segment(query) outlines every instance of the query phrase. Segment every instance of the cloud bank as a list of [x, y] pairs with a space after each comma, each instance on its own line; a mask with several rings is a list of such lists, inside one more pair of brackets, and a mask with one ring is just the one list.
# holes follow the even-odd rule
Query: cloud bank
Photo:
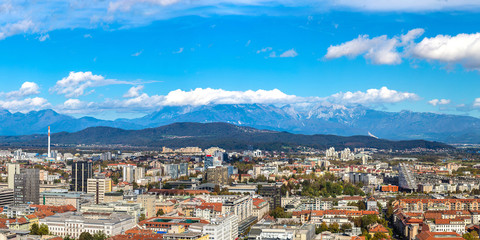
[[84, 95], [87, 89], [97, 87], [110, 85], [121, 84], [128, 84], [133, 85], [134, 83], [126, 81], [121, 81], [113, 79], [107, 79], [100, 75], [95, 75], [90, 72], [70, 72], [69, 75], [56, 82], [56, 85], [50, 88], [50, 92], [59, 94], [64, 95], [67, 97], [78, 97]]
[[371, 38], [367, 35], [361, 35], [357, 38], [337, 45], [333, 45], [328, 48], [324, 58], [328, 60], [344, 57], [353, 58], [363, 55], [365, 59], [369, 60], [375, 64], [383, 64], [392, 65], [401, 63], [402, 59], [415, 60], [424, 60], [430, 62], [437, 62], [449, 66], [460, 65], [469, 70], [480, 70], [480, 33], [476, 33], [468, 34], [462, 33], [455, 36], [445, 35], [438, 35], [430, 38], [426, 37], [417, 43], [413, 41], [417, 39], [424, 33], [423, 29], [419, 28], [411, 30], [406, 34], [389, 38], [385, 35]]

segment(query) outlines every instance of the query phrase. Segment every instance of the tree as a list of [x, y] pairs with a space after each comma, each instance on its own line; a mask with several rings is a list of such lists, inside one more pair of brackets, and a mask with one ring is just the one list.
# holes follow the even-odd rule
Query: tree
[[328, 231], [328, 227], [326, 223], [325, 222], [322, 222], [321, 226], [320, 224], [320, 228], [321, 232]]
[[35, 223], [31, 225], [30, 230], [30, 235], [38, 235], [39, 227], [40, 226], [36, 223]]
[[145, 214], [141, 214], [138, 220], [140, 222], [145, 220], [146, 218]]
[[478, 240], [479, 238], [479, 236], [477, 232], [475, 231], [471, 231], [473, 232], [463, 234], [463, 236], [462, 237], [467, 240]]
[[275, 209], [270, 212], [270, 215], [275, 218], [277, 219], [278, 218], [290, 218], [292, 217], [291, 213], [287, 213], [284, 209], [280, 207], [276, 207]]
[[389, 220], [392, 218], [394, 210], [393, 207], [393, 200], [390, 200], [387, 204], [386, 218]]
[[156, 214], [157, 218], [159, 216], [161, 216], [165, 214], [163, 210], [164, 209], [159, 209]]
[[100, 232], [98, 232], [93, 235], [93, 239], [96, 240], [103, 240], [107, 239], [107, 238], [106, 234], [102, 231]]
[[79, 237], [78, 240], [94, 240], [93, 236], [90, 233], [86, 232], [82, 232]]
[[388, 238], [389, 236], [387, 234], [378, 232], [376, 233], [375, 233], [372, 239], [373, 240], [389, 239]]
[[75, 240], [69, 236], [67, 236], [62, 239], [64, 240]]
[[338, 233], [339, 231], [339, 224], [335, 222], [333, 224], [332, 222], [329, 226], [329, 231], [333, 233]]
[[340, 226], [341, 232], [346, 232], [346, 230], [348, 230], [352, 229], [352, 225], [349, 223], [345, 223]]
[[219, 185], [215, 185], [214, 187], [214, 191], [212, 191], [218, 194], [220, 191], [221, 190]]
[[41, 224], [38, 230], [38, 234], [36, 235], [47, 235], [49, 234], [49, 230], [47, 225], [43, 224]]

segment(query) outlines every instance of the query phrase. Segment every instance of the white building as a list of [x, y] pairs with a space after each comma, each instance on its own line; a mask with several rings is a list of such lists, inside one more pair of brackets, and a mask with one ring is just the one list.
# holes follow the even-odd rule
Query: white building
[[69, 236], [74, 238], [78, 238], [82, 232], [88, 232], [92, 235], [96, 233], [102, 232], [109, 236], [121, 234], [135, 226], [135, 221], [131, 216], [124, 214], [116, 214], [118, 213], [96, 215], [73, 213], [75, 212], [69, 212], [65, 213], [59, 213], [39, 220], [39, 224], [47, 224], [49, 231], [52, 235], [63, 237]]
[[203, 230], [203, 235], [209, 235], [209, 240], [235, 240], [238, 236], [238, 217], [232, 214], [222, 218], [216, 218], [211, 220], [210, 224], [204, 225]]
[[223, 203], [225, 213], [232, 213], [238, 216], [238, 221], [240, 222], [244, 220], [253, 215], [253, 201], [251, 196], [241, 196], [227, 200]]
[[466, 232], [465, 223], [463, 220], [447, 219], [437, 219], [433, 222], [428, 223], [431, 232], [456, 232], [461, 235], [465, 233]]

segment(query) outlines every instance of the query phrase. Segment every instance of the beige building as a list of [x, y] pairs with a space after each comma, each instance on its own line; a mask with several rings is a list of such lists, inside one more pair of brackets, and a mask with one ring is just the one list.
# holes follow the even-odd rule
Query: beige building
[[20, 165], [18, 164], [13, 163], [9, 163], [7, 164], [8, 180], [8, 188], [13, 189], [14, 189], [14, 178], [15, 174], [20, 174]]
[[152, 195], [142, 194], [144, 195], [138, 195], [137, 198], [137, 203], [141, 204], [141, 205], [145, 210], [145, 215], [147, 219], [150, 218], [155, 217], [156, 215], [156, 205], [155, 207], [156, 201], [156, 196]]
[[87, 193], [90, 193], [95, 195], [95, 203], [103, 203], [105, 199], [105, 193], [113, 191], [112, 190], [112, 183], [111, 179], [107, 178], [89, 178], [87, 182]]

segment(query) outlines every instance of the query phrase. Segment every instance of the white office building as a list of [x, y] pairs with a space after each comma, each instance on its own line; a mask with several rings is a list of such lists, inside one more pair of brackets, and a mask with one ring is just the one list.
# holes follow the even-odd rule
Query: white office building
[[109, 236], [121, 234], [135, 226], [135, 220], [131, 216], [124, 214], [119, 214], [115, 213], [111, 214], [98, 214], [100, 215], [83, 214], [71, 212], [59, 213], [39, 220], [39, 224], [47, 224], [49, 231], [52, 235], [63, 237], [69, 236], [74, 238], [78, 238], [82, 232], [88, 232], [93, 235], [93, 234], [102, 232]]

